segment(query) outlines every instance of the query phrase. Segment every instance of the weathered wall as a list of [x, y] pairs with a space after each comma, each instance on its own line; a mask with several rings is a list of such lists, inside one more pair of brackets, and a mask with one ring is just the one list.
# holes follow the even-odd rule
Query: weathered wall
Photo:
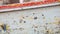
[[[12, 12], [0, 13], [0, 25], [6, 24], [8, 25], [6, 26], [10, 26], [5, 28], [7, 29], [6, 32], [4, 34], [6, 33], [7, 34], [60, 34], [60, 6], [54, 6], [56, 7], [52, 7], [40, 8], [34, 9], [24, 10]], [[4, 30], [3, 30], [1, 26], [0, 27], [0, 33], [3, 34]], [[2, 33], [1, 31], [2, 29]]]

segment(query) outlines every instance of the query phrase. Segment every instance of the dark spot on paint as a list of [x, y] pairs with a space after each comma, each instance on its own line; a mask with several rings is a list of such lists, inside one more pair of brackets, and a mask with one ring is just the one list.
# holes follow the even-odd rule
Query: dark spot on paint
[[38, 26], [37, 25], [33, 25], [34, 28], [38, 28]]
[[26, 21], [23, 22], [26, 23]]
[[25, 29], [23, 28], [18, 28], [22, 31]]
[[27, 15], [26, 17], [28, 17]]
[[34, 32], [36, 32], [36, 29], [34, 29]]
[[32, 28], [33, 28], [33, 27], [32, 26]]
[[24, 19], [26, 17], [21, 17]]
[[38, 26], [35, 26], [35, 28], [38, 28]]
[[16, 22], [14, 19], [14, 24]]
[[4, 29], [4, 27], [5, 26], [1, 25], [2, 29]]
[[34, 12], [33, 15], [35, 14]]
[[22, 23], [23, 20], [20, 20], [19, 23]]
[[44, 16], [44, 14], [41, 15]]
[[48, 23], [45, 24], [48, 25]]
[[48, 33], [49, 33], [49, 31], [45, 31]]
[[37, 19], [37, 17], [34, 17], [34, 19]]
[[1, 26], [4, 31], [6, 31], [6, 24], [2, 25]]
[[59, 23], [60, 25], [60, 20]]
[[44, 26], [45, 30], [47, 30], [47, 26]]
[[60, 33], [60, 31], [55, 32], [58, 33]]

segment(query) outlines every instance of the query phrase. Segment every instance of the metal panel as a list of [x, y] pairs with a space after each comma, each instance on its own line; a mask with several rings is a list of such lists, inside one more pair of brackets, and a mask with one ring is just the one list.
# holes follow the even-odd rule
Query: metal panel
[[[12, 8], [10, 6], [10, 9], [1, 9], [2, 7], [0, 9], [0, 12], [9, 12], [15, 10], [22, 10], [27, 9], [36, 8], [43, 7], [54, 6], [60, 5], [60, 3], [49, 3], [51, 4], [47, 4], [39, 5], [41, 4], [34, 6], [30, 6], [24, 7]], [[5, 8], [7, 8], [6, 6]], [[15, 6], [14, 5], [14, 7], [15, 7]]]
[[[37, 8], [37, 9], [21, 10], [21, 11], [15, 11], [15, 12], [6, 12], [6, 13], [0, 13], [0, 34], [60, 34], [60, 6], [55, 6], [55, 7]], [[4, 27], [5, 28], [5, 32], [4, 29], [2, 29]], [[5, 27], [3, 25], [5, 25]], [[2, 26], [3, 26], [3, 27]]]

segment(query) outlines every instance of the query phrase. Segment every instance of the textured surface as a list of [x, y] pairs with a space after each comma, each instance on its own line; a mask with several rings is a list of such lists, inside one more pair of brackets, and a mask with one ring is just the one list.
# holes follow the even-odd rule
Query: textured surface
[[[44, 8], [32, 9], [20, 11], [12, 12], [0, 13], [0, 34], [60, 34], [60, 6], [57, 6], [53, 7], [48, 7]], [[2, 30], [2, 27], [5, 23], [6, 25], [6, 30], [5, 32], [3, 28]]]

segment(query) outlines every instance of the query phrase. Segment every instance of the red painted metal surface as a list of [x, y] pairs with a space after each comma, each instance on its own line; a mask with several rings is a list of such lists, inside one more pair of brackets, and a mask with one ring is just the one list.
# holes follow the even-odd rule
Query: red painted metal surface
[[0, 9], [8, 9], [11, 8], [9, 9], [14, 8], [22, 7], [31, 6], [40, 5], [47, 4], [51, 3], [58, 2], [58, 0], [47, 0], [43, 1], [35, 2], [30, 2], [19, 4], [12, 4], [0, 6]]

